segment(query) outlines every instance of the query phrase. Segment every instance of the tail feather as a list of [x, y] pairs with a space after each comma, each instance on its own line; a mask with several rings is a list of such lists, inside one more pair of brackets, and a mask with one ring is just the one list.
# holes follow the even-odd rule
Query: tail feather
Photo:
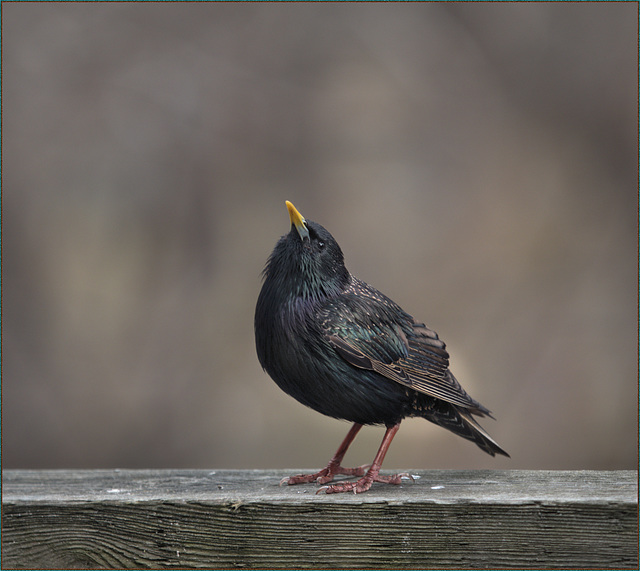
[[[464, 438], [473, 442], [484, 451], [492, 456], [499, 454], [510, 457], [508, 453], [500, 447], [476, 421], [472, 415], [472, 411], [466, 410], [461, 407], [442, 401], [437, 401], [436, 406], [423, 409], [423, 417], [432, 422]], [[482, 411], [479, 415], [483, 416], [489, 412]], [[478, 414], [475, 410], [474, 413]]]
[[458, 412], [462, 419], [467, 422], [470, 429], [475, 432], [471, 440], [479, 446], [483, 450], [492, 456], [499, 454], [510, 458], [510, 455], [495, 442], [491, 437], [475, 420], [470, 413], [458, 409]]

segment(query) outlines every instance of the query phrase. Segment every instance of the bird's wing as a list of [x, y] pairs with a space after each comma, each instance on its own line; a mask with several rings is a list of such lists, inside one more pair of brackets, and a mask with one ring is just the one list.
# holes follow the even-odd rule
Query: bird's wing
[[355, 294], [344, 294], [337, 299], [325, 304], [319, 314], [320, 322], [325, 338], [338, 354], [353, 366], [374, 371], [411, 389], [466, 408], [477, 409], [480, 414], [488, 411], [468, 395], [448, 370], [449, 360], [445, 345], [432, 330], [417, 322], [392, 301], [372, 288], [373, 292], [371, 298], [360, 291]]

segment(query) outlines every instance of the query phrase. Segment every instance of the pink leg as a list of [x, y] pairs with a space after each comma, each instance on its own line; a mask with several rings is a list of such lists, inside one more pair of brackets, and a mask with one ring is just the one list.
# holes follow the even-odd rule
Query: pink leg
[[414, 480], [409, 474], [405, 473], [398, 474], [391, 476], [380, 476], [379, 474], [384, 458], [393, 439], [399, 428], [400, 422], [387, 428], [379, 449], [370, 468], [364, 476], [355, 482], [342, 482], [328, 486], [324, 486], [317, 491], [319, 492], [323, 490], [328, 494], [350, 491], [354, 493], [359, 493], [367, 491], [371, 486], [374, 481], [398, 485], [401, 483], [403, 477]]
[[367, 466], [363, 466], [355, 468], [345, 468], [340, 465], [350, 445], [362, 427], [362, 424], [354, 423], [347, 435], [333, 457], [330, 461], [327, 467], [314, 474], [302, 474], [285, 478], [281, 480], [280, 485], [286, 483], [289, 485], [304, 483], [316, 482], [323, 484], [331, 482], [336, 474], [343, 474], [353, 476], [360, 476], [364, 475]]

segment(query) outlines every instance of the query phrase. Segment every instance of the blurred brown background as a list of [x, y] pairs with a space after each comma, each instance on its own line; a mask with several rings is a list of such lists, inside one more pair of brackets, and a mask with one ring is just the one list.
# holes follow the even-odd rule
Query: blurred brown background
[[[469, 443], [419, 418], [405, 421], [384, 468], [453, 468], [626, 469], [637, 467], [637, 226], [638, 222], [637, 165], [637, 5], [633, 3], [236, 4], [4, 3], [2, 9], [3, 164], [3, 331], [2, 428], [4, 468], [59, 467], [320, 468], [334, 451], [349, 426], [308, 410], [280, 391], [259, 367], [253, 344], [253, 313], [263, 265], [278, 237], [290, 229], [284, 199], [330, 230], [342, 246], [349, 269], [434, 328], [448, 344], [455, 376], [499, 419], [483, 424], [513, 459], [492, 459]], [[345, 464], [370, 462], [384, 432], [370, 427], [358, 439]]]

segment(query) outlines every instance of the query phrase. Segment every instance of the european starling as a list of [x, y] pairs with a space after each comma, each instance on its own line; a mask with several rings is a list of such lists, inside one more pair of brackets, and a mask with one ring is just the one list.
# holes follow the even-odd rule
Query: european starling
[[[466, 393], [449, 369], [449, 357], [444, 344], [435, 332], [416, 320], [390, 299], [366, 283], [351, 275], [345, 266], [342, 251], [333, 236], [319, 224], [306, 219], [287, 201], [292, 230], [278, 241], [264, 268], [264, 283], [257, 302], [255, 317], [255, 332], [257, 355], [262, 366], [280, 388], [303, 404], [323, 414], [355, 423], [327, 467], [316, 473], [285, 478], [281, 483], [293, 484], [315, 482], [326, 485], [337, 473], [361, 477], [356, 481], [344, 481], [320, 488], [328, 493], [351, 491], [357, 493], [367, 491], [374, 482], [399, 484], [408, 473], [382, 477], [379, 473], [385, 454], [404, 417], [422, 417], [473, 442], [488, 454], [509, 456], [479, 425], [472, 416], [491, 416], [490, 411]], [[385, 424], [386, 432], [371, 467], [343, 468], [340, 463], [358, 431], [365, 425]]]

